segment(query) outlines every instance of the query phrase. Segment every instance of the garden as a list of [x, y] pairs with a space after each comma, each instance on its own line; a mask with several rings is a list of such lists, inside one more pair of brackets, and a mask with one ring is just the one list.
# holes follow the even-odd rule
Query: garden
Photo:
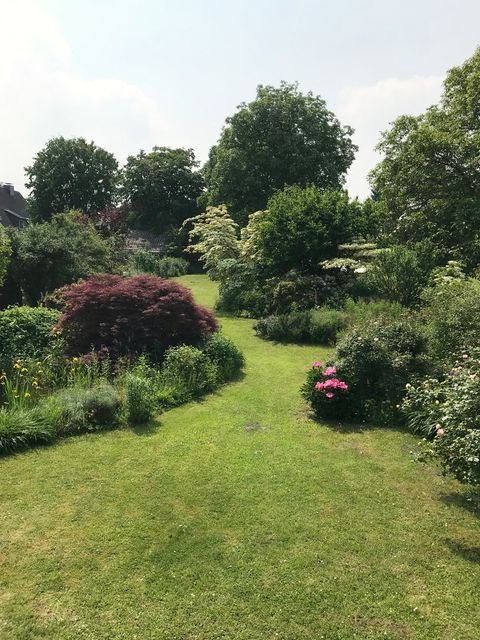
[[[372, 198], [351, 200], [342, 183], [356, 151], [349, 126], [343, 126], [317, 95], [300, 93], [297, 85], [259, 87], [254, 102], [241, 105], [225, 126], [205, 165], [200, 169], [191, 150], [161, 147], [129, 157], [121, 169], [112, 154], [82, 139], [52, 138], [28, 167], [30, 223], [23, 229], [0, 229], [0, 637], [7, 639], [228, 638], [473, 640], [478, 634], [480, 435], [480, 291], [478, 137], [475, 97], [480, 90], [479, 50], [464, 65], [449, 71], [440, 103], [418, 117], [400, 116], [380, 139], [381, 162], [371, 172]], [[60, 170], [69, 158], [70, 173]]]

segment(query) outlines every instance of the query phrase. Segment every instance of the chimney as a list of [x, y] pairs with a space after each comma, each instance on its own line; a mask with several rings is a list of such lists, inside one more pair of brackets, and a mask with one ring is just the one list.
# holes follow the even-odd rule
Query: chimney
[[9, 195], [13, 197], [14, 195], [14, 185], [11, 183], [2, 183], [2, 186], [7, 193], [9, 193]]

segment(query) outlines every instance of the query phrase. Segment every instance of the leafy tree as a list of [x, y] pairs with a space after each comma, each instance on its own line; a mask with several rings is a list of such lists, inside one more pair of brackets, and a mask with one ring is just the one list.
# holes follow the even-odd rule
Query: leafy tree
[[2, 286], [5, 280], [10, 259], [11, 258], [12, 250], [11, 244], [7, 234], [4, 229], [0, 225], [0, 286]]
[[162, 232], [170, 226], [179, 227], [184, 220], [197, 212], [197, 199], [203, 190], [203, 178], [196, 169], [198, 165], [192, 149], [154, 147], [150, 153], [141, 152], [136, 156], [129, 156], [123, 171], [123, 181], [122, 194], [133, 209], [136, 226]]
[[397, 246], [382, 250], [375, 256], [369, 269], [367, 277], [368, 284], [374, 294], [392, 302], [397, 302], [405, 306], [414, 306], [418, 304], [421, 291], [427, 281], [428, 272], [420, 257], [415, 251], [403, 246]]
[[401, 116], [383, 136], [378, 147], [385, 157], [371, 174], [372, 185], [386, 213], [385, 230], [399, 242], [417, 243], [427, 241], [434, 251], [437, 264], [452, 259], [465, 260], [468, 270], [480, 264], [480, 165], [478, 161], [480, 154], [480, 108], [478, 98], [480, 91], [480, 48], [474, 55], [461, 66], [448, 71], [441, 102], [419, 117]]
[[298, 184], [304, 186], [312, 184], [322, 189], [339, 189], [343, 183], [345, 174], [353, 159], [356, 148], [351, 141], [352, 128], [340, 124], [321, 98], [310, 93], [302, 94], [296, 84], [283, 83], [277, 88], [270, 86], [258, 86], [256, 100], [248, 104], [242, 103], [236, 113], [228, 118], [217, 145], [212, 148], [204, 172], [208, 189], [207, 203], [213, 205], [225, 203], [237, 223], [245, 224], [249, 213], [263, 209], [274, 192], [288, 185]]
[[193, 226], [189, 232], [190, 244], [187, 248], [187, 252], [199, 254], [207, 272], [210, 278], [215, 279], [219, 276], [219, 266], [222, 261], [238, 257], [240, 249], [240, 243], [238, 239], [238, 226], [229, 215], [226, 207], [222, 205], [218, 207], [207, 207], [206, 212], [184, 222]]
[[18, 243], [13, 269], [17, 276], [28, 303], [35, 304], [44, 296], [53, 290], [99, 272], [108, 270], [111, 265], [111, 253], [109, 243], [101, 238], [92, 225], [86, 225], [77, 221], [75, 211], [67, 214], [57, 214], [48, 222], [31, 224], [18, 234]]
[[25, 169], [28, 179], [27, 187], [31, 189], [31, 197], [29, 201], [29, 209], [35, 220], [49, 220], [53, 214], [75, 209], [88, 213], [101, 210], [111, 205], [115, 201], [118, 176], [118, 162], [112, 154], [97, 146], [93, 142], [87, 143], [84, 138], [67, 139], [62, 136], [50, 140], [34, 159], [33, 164]]
[[320, 271], [320, 263], [336, 254], [338, 246], [350, 238], [353, 221], [361, 206], [355, 201], [351, 202], [345, 192], [331, 191], [322, 192], [317, 188], [312, 186], [304, 188], [297, 186], [291, 186], [274, 195], [268, 202], [268, 210], [255, 220], [255, 233], [249, 240], [260, 268], [268, 275], [272, 276], [285, 274], [292, 269], [309, 273], [314, 273]]

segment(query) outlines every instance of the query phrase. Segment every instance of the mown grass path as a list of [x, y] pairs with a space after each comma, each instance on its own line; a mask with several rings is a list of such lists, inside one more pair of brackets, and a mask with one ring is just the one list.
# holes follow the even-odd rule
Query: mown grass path
[[[245, 377], [206, 399], [164, 414], [152, 429], [141, 432], [127, 430], [77, 438], [0, 460], [0, 639], [5, 640], [69, 639], [227, 640], [334, 640], [367, 639], [471, 640], [478, 639], [480, 571], [478, 517], [461, 498], [458, 484], [441, 477], [435, 468], [410, 461], [417, 441], [406, 433], [380, 429], [341, 433], [309, 419], [298, 390], [310, 362], [326, 353], [311, 347], [275, 345], [255, 338], [249, 320], [223, 318], [223, 330], [244, 350], [247, 360]], [[194, 288], [198, 301], [212, 305], [216, 288], [203, 277], [192, 276], [179, 279]]]

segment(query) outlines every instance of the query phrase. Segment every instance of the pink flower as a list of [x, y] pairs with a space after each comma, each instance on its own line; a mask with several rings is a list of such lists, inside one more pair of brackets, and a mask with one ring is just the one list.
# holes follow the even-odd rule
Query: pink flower
[[324, 376], [330, 376], [336, 374], [336, 368], [333, 366], [329, 366], [331, 367], [327, 367], [323, 373]]
[[325, 386], [324, 383], [321, 382], [317, 382], [315, 386], [315, 389], [319, 391], [323, 391]]
[[322, 367], [322, 363], [319, 361], [315, 361], [312, 363], [312, 367], [316, 368], [320, 368]]
[[328, 393], [326, 393], [326, 397], [329, 398], [329, 399], [334, 397], [334, 394], [330, 392]]
[[444, 429], [440, 427], [441, 428], [437, 428], [436, 433], [436, 437], [441, 438], [439, 437], [443, 437], [445, 433]]

